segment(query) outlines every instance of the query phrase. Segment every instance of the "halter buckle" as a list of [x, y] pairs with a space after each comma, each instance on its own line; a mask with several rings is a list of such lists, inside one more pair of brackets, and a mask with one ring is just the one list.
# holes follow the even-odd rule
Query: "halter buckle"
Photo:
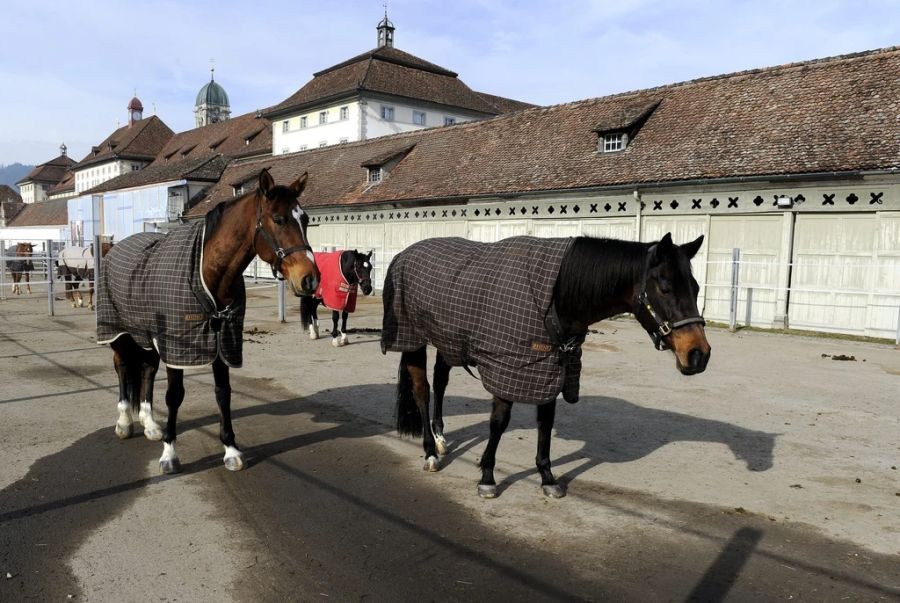
[[274, 251], [275, 255], [280, 259], [284, 259], [286, 256], [284, 249], [279, 247], [279, 248]]
[[659, 325], [659, 331], [660, 335], [664, 337], [669, 335], [672, 331], [672, 328], [667, 320]]

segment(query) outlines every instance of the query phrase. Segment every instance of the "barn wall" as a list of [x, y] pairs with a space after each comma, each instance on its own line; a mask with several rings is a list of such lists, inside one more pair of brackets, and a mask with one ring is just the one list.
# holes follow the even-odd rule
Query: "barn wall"
[[[900, 304], [900, 180], [884, 177], [790, 186], [769, 185], [743, 189], [714, 186], [649, 191], [551, 195], [527, 198], [473, 200], [464, 205], [311, 209], [310, 241], [315, 249], [327, 247], [375, 250], [373, 284], [380, 289], [387, 266], [397, 253], [418, 240], [440, 236], [459, 236], [490, 243], [516, 234], [547, 237], [592, 236], [651, 241], [671, 232], [676, 243], [685, 243], [703, 234], [706, 241], [693, 261], [694, 274], [701, 286], [699, 305], [707, 319], [724, 322], [729, 320], [733, 248], [741, 249], [738, 323], [767, 328], [789, 326], [794, 328], [894, 338]], [[792, 209], [778, 208], [775, 200], [782, 195], [796, 199]]]

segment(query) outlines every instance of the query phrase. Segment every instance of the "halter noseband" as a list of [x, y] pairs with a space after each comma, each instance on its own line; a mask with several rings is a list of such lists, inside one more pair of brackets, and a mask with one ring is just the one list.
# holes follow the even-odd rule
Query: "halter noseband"
[[279, 275], [283, 259], [292, 254], [299, 251], [305, 251], [312, 252], [312, 248], [308, 244], [303, 235], [304, 244], [285, 249], [281, 247], [274, 235], [264, 229], [262, 223], [262, 212], [261, 214], [262, 200], [257, 204], [257, 220], [256, 229], [254, 237], [254, 250], [255, 250], [257, 237], [261, 234], [276, 256], [275, 261], [270, 266], [272, 270], [273, 277], [279, 280], [284, 280], [284, 277]]
[[669, 348], [664, 339], [675, 330], [697, 322], [705, 327], [705, 319], [700, 315], [672, 322], [661, 320], [658, 314], [653, 308], [646, 291], [647, 282], [653, 246], [648, 251], [642, 278], [641, 292], [636, 298], [633, 313], [637, 316], [639, 311], [643, 308], [658, 327], [654, 330], [646, 329], [657, 350], [662, 351]]

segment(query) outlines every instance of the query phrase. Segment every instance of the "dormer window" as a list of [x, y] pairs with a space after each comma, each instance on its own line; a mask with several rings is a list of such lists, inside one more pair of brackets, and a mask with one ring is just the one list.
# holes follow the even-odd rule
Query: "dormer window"
[[627, 134], [621, 133], [610, 133], [604, 135], [602, 143], [603, 147], [603, 152], [614, 152], [623, 150], [627, 145]]
[[373, 184], [382, 181], [382, 167], [375, 167], [368, 170], [368, 182]]
[[598, 134], [597, 149], [598, 153], [614, 153], [626, 150], [629, 144], [634, 141], [640, 130], [661, 103], [657, 100], [634, 102], [611, 108], [606, 111], [601, 122], [592, 130]]

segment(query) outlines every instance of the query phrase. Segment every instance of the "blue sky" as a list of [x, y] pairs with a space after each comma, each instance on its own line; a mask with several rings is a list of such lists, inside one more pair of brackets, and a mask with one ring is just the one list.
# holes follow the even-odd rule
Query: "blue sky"
[[[0, 39], [0, 164], [43, 162], [55, 156], [63, 140], [76, 160], [127, 119], [125, 107], [135, 88], [148, 116], [154, 110], [175, 132], [193, 128], [193, 104], [198, 89], [209, 79], [209, 58], [215, 58], [216, 78], [228, 91], [234, 115], [273, 105], [293, 93], [319, 70], [373, 48], [383, 8], [380, 0], [329, 3], [298, 0], [133, 2], [129, 0], [16, 1], [0, 4], [4, 34]], [[900, 44], [900, 4], [897, 0], [737, 1], [621, 0], [583, 1], [391, 0], [388, 12], [396, 27], [396, 47], [453, 70], [473, 89], [542, 104], [554, 104], [706, 76]]]

